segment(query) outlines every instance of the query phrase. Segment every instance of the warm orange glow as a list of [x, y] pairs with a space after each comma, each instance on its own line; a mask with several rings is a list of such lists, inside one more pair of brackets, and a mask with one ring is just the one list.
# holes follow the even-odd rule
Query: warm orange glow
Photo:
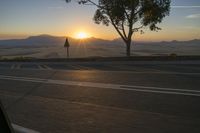
[[79, 32], [78, 34], [77, 32], [76, 38], [81, 39], [89, 38], [89, 37], [88, 33], [84, 32]]

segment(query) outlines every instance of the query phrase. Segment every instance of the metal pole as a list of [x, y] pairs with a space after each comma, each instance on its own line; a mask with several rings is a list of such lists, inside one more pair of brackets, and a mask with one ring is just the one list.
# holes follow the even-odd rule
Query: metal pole
[[67, 47], [67, 58], [69, 58], [69, 47]]

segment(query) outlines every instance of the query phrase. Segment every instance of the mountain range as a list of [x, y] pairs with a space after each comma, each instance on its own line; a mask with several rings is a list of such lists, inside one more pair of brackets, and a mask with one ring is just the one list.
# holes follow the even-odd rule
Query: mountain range
[[[64, 45], [64, 44], [66, 37], [59, 37], [48, 35], [41, 35], [37, 36], [31, 36], [27, 38], [23, 39], [16, 39], [4, 40], [0, 40], [0, 48], [5, 47], [3, 48], [24, 47], [42, 47], [53, 46]], [[97, 45], [101, 44], [102, 45], [113, 44], [114, 42], [115, 41], [106, 40], [93, 37], [85, 39], [77, 39], [70, 37], [68, 37], [70, 44], [72, 44], [72, 45], [81, 43]]]
[[[48, 35], [40, 35], [36, 36], [31, 36], [27, 38], [23, 39], [0, 40], [0, 56], [9, 57], [22, 56], [26, 56], [38, 58], [61, 58], [65, 56], [64, 44], [66, 37], [60, 37]], [[79, 57], [102, 56], [125, 56], [125, 46], [122, 40], [119, 38], [112, 40], [106, 40], [93, 37], [85, 39], [77, 39], [69, 37], [70, 47], [70, 53], [71, 57]], [[132, 45], [132, 51], [133, 55], [168, 55], [174, 53], [180, 55], [200, 55], [200, 39], [195, 39], [193, 40], [185, 41], [181, 41], [173, 40], [175, 41], [147, 42], [134, 42], [133, 40], [134, 45]]]
[[[48, 35], [40, 35], [36, 36], [31, 36], [27, 38], [23, 39], [16, 39], [4, 40], [0, 40], [0, 48], [5, 47], [43, 47], [50, 46], [63, 45], [65, 41], [66, 37], [59, 37]], [[96, 45], [123, 45], [123, 41], [119, 38], [112, 40], [106, 40], [98, 38], [93, 37], [85, 39], [82, 39], [82, 40], [69, 37], [69, 40], [72, 45], [77, 44], [79, 44], [81, 40], [82, 43]], [[162, 45], [171, 45], [169, 44], [178, 45], [200, 45], [200, 39], [193, 39], [195, 40], [183, 41], [179, 41], [175, 40], [171, 41], [151, 42], [134, 42], [135, 45], [147, 45], [145, 44], [157, 45], [161, 44]]]

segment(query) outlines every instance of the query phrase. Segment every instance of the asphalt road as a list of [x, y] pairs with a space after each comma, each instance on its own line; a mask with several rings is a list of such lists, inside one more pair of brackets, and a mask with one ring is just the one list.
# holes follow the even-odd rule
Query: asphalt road
[[24, 63], [13, 62], [9, 63], [0, 63], [0, 98], [4, 105], [12, 122], [17, 125], [43, 133], [124, 133], [200, 133], [200, 63], [196, 62], [143, 62], [114, 62], [110, 63], [106, 62], [82, 63]]

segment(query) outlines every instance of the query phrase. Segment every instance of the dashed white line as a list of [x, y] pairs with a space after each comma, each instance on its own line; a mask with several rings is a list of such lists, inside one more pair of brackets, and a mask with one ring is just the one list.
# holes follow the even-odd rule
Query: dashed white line
[[[140, 74], [154, 74], [171, 75], [194, 75], [199, 76], [200, 74], [200, 72], [181, 72], [165, 71], [161, 71], [157, 70], [151, 71], [147, 70], [143, 71], [128, 71], [124, 70], [116, 71], [112, 70], [112, 71], [105, 70], [101, 70], [88, 67], [73, 65], [71, 65], [71, 67], [77, 69], [76, 71], [83, 71], [81, 70], [94, 72], [97, 71], [95, 72], [101, 71], [99, 72], [115, 73], [123, 73]], [[47, 65], [37, 65], [39, 69], [28, 69], [31, 70], [50, 70], [54, 71], [69, 72], [74, 72], [74, 70], [68, 70], [54, 69], [50, 67]], [[21, 69], [21, 64], [13, 64], [11, 67], [11, 69]]]
[[16, 69], [20, 69], [21, 68], [21, 64], [17, 64], [16, 67]]
[[48, 67], [50, 66], [44, 65], [43, 65], [45, 69], [52, 70], [52, 68]]
[[78, 70], [82, 70], [84, 68], [82, 66], [78, 65], [68, 65], [72, 68]]
[[11, 69], [14, 69], [15, 68], [15, 64], [12, 64]]
[[44, 69], [41, 65], [37, 65], [40, 70], [43, 70]]
[[44, 65], [38, 65], [38, 68], [41, 70], [52, 70], [52, 68], [48, 67], [50, 66]]
[[0, 75], [0, 79], [9, 80], [21, 81], [30, 82], [40, 83], [53, 84], [63, 85], [78, 86], [86, 87], [101, 88], [111, 89], [118, 90], [122, 90], [140, 92], [152, 93], [167, 94], [181, 95], [190, 96], [195, 96], [200, 97], [200, 92], [199, 90], [181, 89], [173, 88], [155, 87], [140, 86], [128, 85], [112, 84], [104, 83], [88, 82], [72, 81], [60, 80], [46, 79], [34, 78], [26, 77], [22, 77], [10, 76]]
[[11, 67], [11, 69], [20, 69], [21, 68], [21, 64], [13, 64]]

